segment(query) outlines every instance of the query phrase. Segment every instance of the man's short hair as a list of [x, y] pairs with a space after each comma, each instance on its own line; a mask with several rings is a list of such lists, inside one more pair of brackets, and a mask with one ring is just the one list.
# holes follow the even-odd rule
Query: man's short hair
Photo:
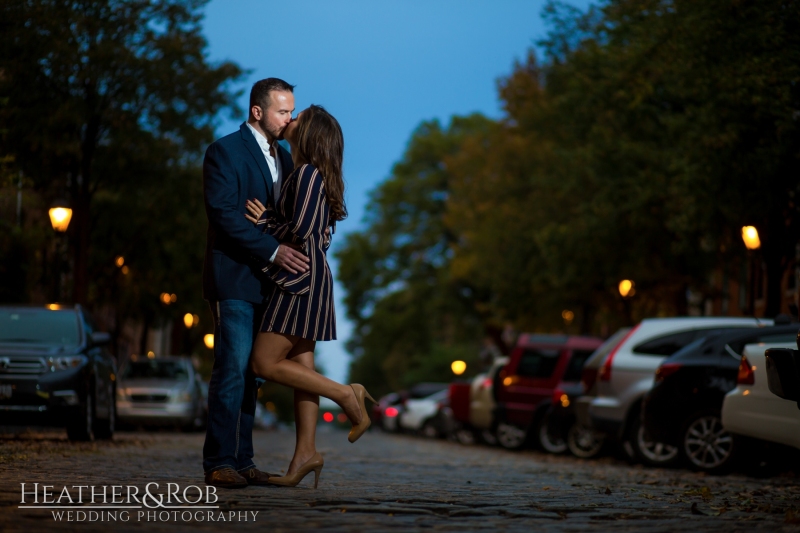
[[254, 84], [251, 90], [250, 97], [250, 108], [256, 105], [261, 107], [266, 110], [270, 104], [270, 92], [275, 91], [281, 91], [292, 92], [295, 86], [288, 83], [283, 80], [276, 78], [267, 78], [259, 81]]

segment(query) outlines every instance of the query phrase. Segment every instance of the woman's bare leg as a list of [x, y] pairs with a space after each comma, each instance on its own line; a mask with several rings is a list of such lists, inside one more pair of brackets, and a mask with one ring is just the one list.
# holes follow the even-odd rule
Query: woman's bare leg
[[[315, 441], [316, 428], [319, 410], [319, 396], [299, 389], [294, 389], [294, 408], [296, 431], [296, 446], [294, 454], [286, 475], [291, 475], [301, 466], [314, 456], [316, 452]], [[304, 339], [300, 339], [294, 346], [287, 356], [288, 360], [294, 361], [314, 371], [314, 352], [315, 342]]]
[[350, 386], [337, 383], [321, 375], [296, 361], [286, 358], [294, 346], [303, 339], [294, 336], [271, 332], [263, 332], [258, 334], [255, 340], [251, 360], [251, 367], [257, 376], [292, 388], [328, 398], [340, 405], [345, 413], [353, 424], [361, 423], [362, 414], [354, 392]]

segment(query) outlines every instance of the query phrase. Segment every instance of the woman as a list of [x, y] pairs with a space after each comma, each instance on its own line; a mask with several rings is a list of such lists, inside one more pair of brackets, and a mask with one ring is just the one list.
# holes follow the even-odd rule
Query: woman
[[275, 208], [265, 208], [257, 199], [247, 203], [248, 219], [257, 224], [264, 224], [266, 230], [280, 241], [301, 248], [310, 258], [310, 269], [304, 273], [293, 274], [272, 265], [263, 270], [276, 282], [267, 303], [261, 329], [254, 343], [251, 366], [257, 376], [294, 388], [294, 405], [296, 425], [296, 450], [285, 476], [268, 478], [271, 485], [295, 486], [311, 471], [315, 472], [315, 489], [324, 461], [315, 449], [315, 434], [319, 405], [319, 396], [324, 396], [338, 403], [353, 424], [348, 439], [354, 443], [370, 425], [364, 398], [375, 401], [360, 384], [341, 385], [315, 372], [313, 354], [316, 341], [336, 339], [333, 294], [333, 281], [326, 257], [329, 240], [325, 234], [327, 228], [346, 217], [343, 195], [344, 187], [342, 176], [343, 136], [337, 120], [320, 106], [311, 105], [286, 127], [284, 137], [290, 143], [295, 170], [284, 182]]

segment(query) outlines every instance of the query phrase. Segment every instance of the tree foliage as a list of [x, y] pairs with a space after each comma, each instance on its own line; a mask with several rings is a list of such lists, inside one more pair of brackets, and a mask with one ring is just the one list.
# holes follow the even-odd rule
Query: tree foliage
[[[781, 276], [794, 257], [800, 231], [796, 198], [800, 181], [800, 21], [800, 4], [786, 0], [743, 1], [613, 0], [583, 12], [552, 2], [544, 9], [553, 30], [541, 44], [545, 61], [538, 62], [533, 52], [497, 85], [506, 115], [456, 137], [447, 151], [431, 145], [442, 133], [422, 127], [414, 135], [404, 162], [412, 158], [440, 171], [448, 193], [435, 211], [420, 196], [413, 202], [403, 194], [410, 180], [396, 169], [373, 197], [368, 229], [351, 236], [341, 254], [348, 264], [339, 274], [348, 292], [348, 310], [360, 325], [353, 342], [354, 370], [378, 374], [374, 379], [395, 383], [411, 377], [386, 374], [388, 369], [402, 370], [391, 358], [421, 359], [434, 353], [434, 347], [414, 338], [441, 332], [442, 312], [414, 313], [419, 296], [398, 270], [371, 271], [368, 264], [391, 258], [391, 265], [413, 260], [419, 247], [436, 252], [439, 285], [459, 289], [437, 293], [464, 309], [460, 317], [479, 321], [485, 330], [508, 320], [525, 330], [569, 330], [596, 334], [643, 316], [686, 314], [688, 290], [703, 297], [716, 296], [711, 273], [745, 262], [740, 227], [755, 224], [763, 238], [759, 257], [767, 265], [767, 316], [779, 313]], [[422, 215], [448, 245], [447, 254], [403, 225], [398, 208], [408, 220]], [[636, 299], [622, 302], [616, 284], [622, 279], [636, 280]], [[409, 342], [419, 349], [390, 356], [389, 346]], [[577, 323], [565, 327], [561, 310], [574, 309]], [[407, 314], [417, 319], [414, 330], [396, 326]], [[473, 332], [473, 351], [482, 332]]]
[[[209, 64], [200, 24], [205, 0], [3, 0], [0, 17], [0, 93], [6, 105], [0, 106], [6, 191], [23, 175], [26, 201], [20, 233], [47, 224], [45, 210], [56, 197], [67, 198], [73, 209], [69, 240], [73, 300], [79, 303], [118, 305], [119, 319], [129, 315], [151, 324], [168, 311], [157, 304], [159, 292], [178, 293], [195, 313], [201, 304], [199, 293], [205, 223], [201, 197], [201, 176], [198, 163], [203, 147], [213, 139], [214, 120], [223, 109], [234, 109], [235, 96], [228, 86], [243, 73], [234, 63]], [[13, 299], [30, 299], [43, 279], [35, 272], [46, 272], [50, 257], [42, 240], [32, 241], [21, 259], [11, 248], [3, 248], [3, 263], [25, 262], [27, 275], [1, 283], [5, 287], [21, 281], [28, 289]], [[124, 257], [130, 273], [124, 276], [113, 262], [117, 255]]]

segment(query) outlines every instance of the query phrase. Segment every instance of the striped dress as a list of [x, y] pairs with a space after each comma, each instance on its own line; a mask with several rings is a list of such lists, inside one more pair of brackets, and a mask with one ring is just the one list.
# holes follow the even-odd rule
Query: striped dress
[[279, 242], [301, 245], [310, 260], [309, 270], [301, 274], [293, 274], [273, 264], [262, 269], [276, 283], [266, 302], [266, 308], [261, 327], [262, 332], [274, 332], [297, 336], [307, 339], [323, 341], [336, 339], [336, 329], [333, 294], [333, 279], [325, 254], [330, 243], [323, 233], [329, 225], [329, 212], [323, 179], [315, 167], [311, 165], [303, 165], [292, 173], [283, 184], [278, 202], [274, 209], [269, 205], [258, 223], [264, 225], [264, 230], [277, 238]]

